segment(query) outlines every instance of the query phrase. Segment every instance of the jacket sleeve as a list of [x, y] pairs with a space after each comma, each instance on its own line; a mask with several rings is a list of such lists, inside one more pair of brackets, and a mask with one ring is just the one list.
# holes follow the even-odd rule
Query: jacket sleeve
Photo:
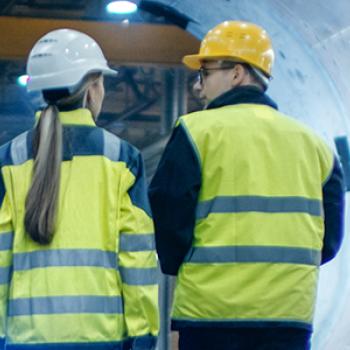
[[190, 136], [185, 126], [180, 122], [175, 129], [166, 147], [150, 186], [149, 194], [155, 225], [157, 251], [160, 261], [162, 271], [166, 274], [173, 275], [177, 275], [179, 269], [185, 257], [192, 245], [196, 209], [201, 183], [201, 177], [200, 162]]
[[13, 231], [12, 221], [10, 208], [8, 195], [6, 193], [5, 187], [2, 175], [1, 166], [0, 169], [0, 349], [5, 349], [5, 344], [7, 314], [8, 296], [10, 279], [12, 267], [12, 253]]
[[131, 350], [150, 350], [155, 348], [159, 327], [158, 294], [158, 270], [154, 239], [154, 229], [148, 199], [143, 160], [141, 154], [125, 142], [123, 153], [128, 153], [127, 167], [123, 180], [121, 198], [121, 207], [120, 214], [118, 267], [122, 283], [122, 292], [124, 304], [124, 314]]
[[334, 163], [332, 172], [323, 186], [323, 203], [325, 227], [325, 232], [323, 244], [321, 265], [333, 259], [339, 250], [343, 239], [344, 229], [345, 192], [345, 185], [343, 172], [340, 163], [336, 156], [334, 156]]

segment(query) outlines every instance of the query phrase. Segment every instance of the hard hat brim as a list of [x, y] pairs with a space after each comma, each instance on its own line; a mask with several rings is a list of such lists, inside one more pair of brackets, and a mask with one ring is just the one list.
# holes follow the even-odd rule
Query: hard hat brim
[[[225, 60], [236, 61], [235, 57], [224, 55], [200, 55], [196, 54], [198, 55], [188, 55], [184, 56], [182, 61], [187, 68], [194, 70], [198, 70], [201, 68], [202, 64], [203, 61], [218, 60]], [[238, 62], [238, 57], [237, 60]]]
[[224, 60], [238, 62], [246, 63], [251, 65], [251, 66], [261, 70], [267, 78], [271, 78], [272, 76], [270, 73], [264, 70], [252, 63], [247, 61], [243, 61], [242, 59], [231, 56], [218, 54], [216, 55], [200, 55], [196, 54], [198, 55], [190, 55], [184, 56], [182, 61], [184, 65], [188, 68], [192, 70], [198, 70], [201, 68], [203, 60], [204, 61], [210, 61], [212, 60], [217, 61]]
[[114, 70], [110, 68], [105, 68], [102, 72], [103, 75], [110, 76], [116, 76], [118, 75], [118, 71], [116, 70]]

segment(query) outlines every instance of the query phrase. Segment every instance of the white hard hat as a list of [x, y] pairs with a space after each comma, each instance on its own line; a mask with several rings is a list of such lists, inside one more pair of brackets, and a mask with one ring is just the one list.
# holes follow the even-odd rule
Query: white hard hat
[[72, 92], [88, 73], [99, 72], [105, 75], [117, 75], [116, 71], [109, 68], [106, 60], [100, 47], [93, 38], [87, 35], [78, 31], [69, 29], [58, 29], [48, 33], [36, 42], [29, 55], [27, 63], [27, 73], [29, 76], [27, 87], [27, 91], [38, 91], [54, 89], [67, 88]]

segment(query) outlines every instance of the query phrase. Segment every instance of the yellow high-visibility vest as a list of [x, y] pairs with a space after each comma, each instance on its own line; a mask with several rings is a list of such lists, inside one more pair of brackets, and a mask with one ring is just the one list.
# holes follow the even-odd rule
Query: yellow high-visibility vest
[[322, 186], [332, 172], [334, 159], [333, 153], [324, 141], [306, 127], [268, 106], [252, 104], [237, 104], [190, 114], [182, 117], [179, 121], [186, 131], [197, 153], [201, 168], [202, 180], [197, 209], [193, 245], [178, 273], [172, 317], [173, 327], [217, 324], [223, 327], [242, 326], [281, 325], [311, 329], [315, 303], [318, 276], [324, 233], [324, 222], [322, 204]]

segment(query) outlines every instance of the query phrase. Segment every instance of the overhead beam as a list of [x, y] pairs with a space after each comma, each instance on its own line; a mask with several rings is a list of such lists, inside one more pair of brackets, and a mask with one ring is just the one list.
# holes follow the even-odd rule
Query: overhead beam
[[10, 17], [0, 17], [0, 58], [5, 59], [23, 59], [27, 57], [34, 43], [42, 36], [49, 31], [60, 28], [69, 28], [82, 31], [91, 36], [100, 44], [109, 61], [120, 63], [156, 63], [169, 65], [180, 64], [183, 56], [187, 54], [198, 52], [199, 45], [199, 41], [189, 33], [173, 25], [133, 24], [125, 26], [120, 23], [89, 21], [68, 20]]

